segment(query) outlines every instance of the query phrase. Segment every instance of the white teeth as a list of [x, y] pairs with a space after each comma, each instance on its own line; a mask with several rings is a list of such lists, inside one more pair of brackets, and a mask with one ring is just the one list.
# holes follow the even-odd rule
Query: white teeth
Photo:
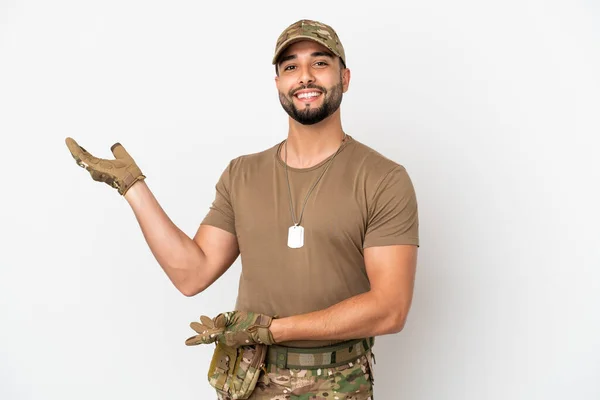
[[296, 96], [300, 99], [305, 98], [310, 98], [315, 97], [321, 94], [318, 92], [307, 92], [305, 93], [301, 93]]

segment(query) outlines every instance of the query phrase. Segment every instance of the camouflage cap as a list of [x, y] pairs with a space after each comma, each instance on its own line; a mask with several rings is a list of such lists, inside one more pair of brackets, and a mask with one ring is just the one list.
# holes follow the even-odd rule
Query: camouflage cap
[[282, 32], [277, 41], [275, 52], [272, 63], [276, 64], [279, 57], [286, 48], [293, 43], [303, 40], [312, 40], [326, 47], [336, 55], [341, 58], [342, 62], [346, 65], [346, 61], [344, 49], [338, 36], [334, 29], [323, 23], [316, 21], [303, 19], [296, 22], [289, 26]]

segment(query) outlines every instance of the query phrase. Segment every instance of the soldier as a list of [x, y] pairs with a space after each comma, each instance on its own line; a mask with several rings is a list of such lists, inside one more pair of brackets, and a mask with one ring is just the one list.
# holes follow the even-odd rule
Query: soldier
[[217, 183], [215, 198], [193, 239], [176, 227], [156, 201], [135, 161], [118, 142], [111, 148], [116, 160], [102, 160], [94, 157], [68, 137], [67, 146], [79, 165], [87, 169], [94, 180], [109, 183], [129, 202], [152, 253], [176, 288], [187, 296], [194, 296], [210, 286], [241, 256], [242, 270], [235, 309], [191, 324], [197, 334], [185, 340], [188, 345], [215, 343], [215, 352], [208, 376], [220, 400], [243, 398], [270, 400], [289, 399], [373, 399], [372, 349], [375, 336], [398, 333], [405, 324], [412, 299], [419, 243], [417, 202], [413, 185], [405, 168], [346, 133], [342, 128], [340, 106], [351, 80], [344, 49], [335, 31], [328, 24], [302, 19], [286, 28], [278, 38], [272, 62], [276, 72], [275, 81], [282, 107], [290, 117], [287, 138], [262, 152], [242, 155], [230, 161]]

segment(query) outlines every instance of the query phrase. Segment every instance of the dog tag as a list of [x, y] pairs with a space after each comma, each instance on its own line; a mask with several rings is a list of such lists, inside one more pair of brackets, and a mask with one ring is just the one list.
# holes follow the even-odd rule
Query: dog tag
[[304, 243], [304, 228], [298, 225], [294, 225], [289, 228], [288, 235], [288, 247], [293, 248], [299, 248], [303, 247]]

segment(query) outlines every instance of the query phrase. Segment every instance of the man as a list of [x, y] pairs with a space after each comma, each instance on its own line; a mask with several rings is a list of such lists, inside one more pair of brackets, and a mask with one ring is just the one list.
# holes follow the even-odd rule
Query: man
[[[91, 173], [93, 179], [105, 182], [118, 189], [132, 207], [147, 242], [157, 260], [177, 289], [187, 296], [194, 296], [212, 285], [241, 254], [242, 268], [235, 311], [223, 313], [212, 319], [203, 316], [200, 323], [191, 323], [198, 334], [185, 342], [190, 345], [217, 342], [232, 347], [269, 345], [263, 371], [250, 399], [372, 399], [372, 337], [399, 332], [403, 327], [411, 305], [419, 242], [417, 201], [411, 180], [403, 166], [381, 155], [344, 132], [341, 122], [340, 103], [351, 82], [344, 49], [335, 31], [329, 26], [316, 21], [302, 20], [287, 27], [277, 41], [273, 62], [276, 69], [275, 80], [281, 104], [289, 116], [289, 128], [286, 140], [262, 152], [244, 155], [230, 161], [217, 183], [215, 200], [192, 240], [176, 227], [162, 209], [145, 182], [145, 177], [122, 146], [117, 143], [111, 148], [117, 160], [98, 160], [68, 137], [67, 144], [74, 158]], [[219, 399], [231, 399], [227, 392], [218, 390]]]

